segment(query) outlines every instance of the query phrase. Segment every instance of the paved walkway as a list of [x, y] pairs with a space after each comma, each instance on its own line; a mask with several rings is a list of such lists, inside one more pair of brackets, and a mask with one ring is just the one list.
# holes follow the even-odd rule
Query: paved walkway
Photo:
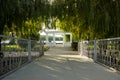
[[100, 64], [93, 63], [92, 60], [86, 58], [82, 58], [76, 53], [78, 52], [71, 51], [70, 48], [63, 48], [58, 47], [54, 48], [51, 48], [49, 51], [45, 52], [45, 56], [42, 57], [25, 66], [8, 76], [1, 80], [120, 80], [120, 74], [117, 74], [114, 70], [110, 70], [104, 67], [99, 65]]

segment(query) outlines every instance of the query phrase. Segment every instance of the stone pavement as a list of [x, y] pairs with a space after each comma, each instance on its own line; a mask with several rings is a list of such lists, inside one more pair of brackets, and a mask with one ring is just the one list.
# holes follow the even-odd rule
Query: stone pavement
[[114, 70], [110, 70], [93, 62], [91, 59], [80, 57], [77, 52], [71, 50], [70, 48], [54, 47], [55, 48], [50, 48], [50, 50], [46, 52], [45, 51], [45, 56], [39, 58], [29, 64], [25, 66], [13, 73], [1, 80], [120, 80], [120, 74], [116, 73], [116, 71]]

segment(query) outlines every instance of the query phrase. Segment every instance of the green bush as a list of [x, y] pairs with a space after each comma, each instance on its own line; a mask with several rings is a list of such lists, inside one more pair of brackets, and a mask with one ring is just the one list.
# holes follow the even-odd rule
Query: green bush
[[78, 42], [72, 42], [72, 49], [75, 51], [79, 50], [78, 49]]
[[[38, 45], [34, 47], [33, 50], [40, 50], [40, 45], [39, 47]], [[44, 51], [50, 50], [48, 49], [51, 47], [45, 46], [44, 46]]]
[[44, 51], [50, 50], [48, 49], [51, 47], [45, 46], [44, 46]]
[[17, 45], [4, 45], [3, 47], [2, 45], [2, 50], [7, 51], [14, 51], [21, 50], [21, 48]]

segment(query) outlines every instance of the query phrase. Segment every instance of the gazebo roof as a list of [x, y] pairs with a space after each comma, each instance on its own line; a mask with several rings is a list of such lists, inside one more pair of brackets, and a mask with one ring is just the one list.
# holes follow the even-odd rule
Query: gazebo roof
[[58, 29], [43, 29], [45, 30], [41, 30], [40, 33], [39, 31], [40, 35], [53, 34], [65, 34], [63, 33], [67, 34], [71, 34], [72, 33], [65, 32]]
[[45, 29], [45, 32], [48, 33], [66, 33], [62, 31], [57, 29]]

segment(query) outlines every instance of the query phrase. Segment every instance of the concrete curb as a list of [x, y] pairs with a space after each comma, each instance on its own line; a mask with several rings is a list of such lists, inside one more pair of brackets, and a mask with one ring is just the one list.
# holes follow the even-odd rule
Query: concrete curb
[[117, 70], [111, 67], [104, 64], [97, 61], [94, 61], [94, 63], [96, 63], [102, 66], [107, 68], [108, 69], [112, 71], [114, 71], [119, 74], [120, 74], [120, 71]]

